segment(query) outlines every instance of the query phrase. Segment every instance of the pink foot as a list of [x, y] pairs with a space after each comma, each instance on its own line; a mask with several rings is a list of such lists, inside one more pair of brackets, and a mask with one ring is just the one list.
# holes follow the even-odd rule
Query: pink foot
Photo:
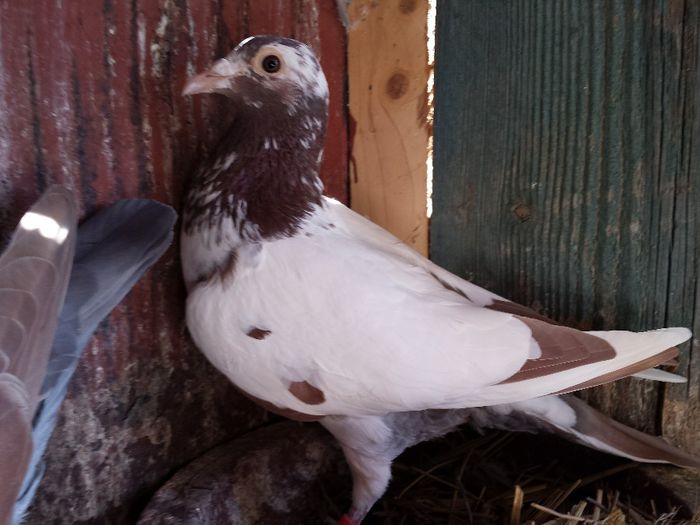
[[343, 515], [340, 520], [338, 524], [339, 525], [355, 525], [355, 524], [347, 515]]

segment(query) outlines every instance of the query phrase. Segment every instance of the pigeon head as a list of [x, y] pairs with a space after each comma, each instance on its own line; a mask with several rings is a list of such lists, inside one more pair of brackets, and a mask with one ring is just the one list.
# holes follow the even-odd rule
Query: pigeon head
[[270, 36], [254, 36], [242, 41], [230, 54], [214, 63], [210, 69], [190, 79], [183, 90], [184, 95], [203, 93], [217, 93], [227, 96], [235, 102], [238, 109], [263, 112], [273, 118], [288, 115], [292, 115], [315, 106], [327, 106], [328, 94], [328, 86], [319, 62], [312, 50], [304, 44], [292, 39]]
[[328, 110], [328, 85], [318, 60], [309, 47], [292, 39], [269, 36], [256, 36], [244, 40], [226, 57], [217, 61], [206, 71], [190, 79], [182, 94], [215, 93], [226, 96], [233, 102], [234, 116], [233, 122], [209, 157], [204, 160], [197, 171], [186, 204], [184, 222], [186, 231], [204, 228], [216, 229], [215, 239], [227, 237], [219, 233], [231, 221], [237, 238], [254, 241], [295, 234], [300, 223], [321, 203], [323, 186], [319, 176]]

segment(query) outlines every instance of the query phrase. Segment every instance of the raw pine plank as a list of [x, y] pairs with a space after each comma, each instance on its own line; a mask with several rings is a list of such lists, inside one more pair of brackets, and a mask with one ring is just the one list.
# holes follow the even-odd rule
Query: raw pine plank
[[[431, 254], [437, 262], [499, 293], [536, 308], [565, 323], [584, 328], [627, 328], [635, 330], [678, 325], [700, 328], [698, 277], [700, 258], [700, 82], [698, 71], [698, 35], [700, 31], [700, 3], [689, 0], [605, 2], [529, 0], [442, 0], [438, 3], [436, 83], [434, 212], [431, 229]], [[680, 370], [690, 378], [688, 385], [670, 388], [665, 399], [663, 386], [628, 379], [588, 394], [590, 400], [620, 420], [647, 431], [664, 433], [689, 450], [700, 453], [700, 417], [700, 362], [696, 338], [694, 347], [683, 346]]]
[[353, 209], [385, 228], [422, 253], [427, 254], [428, 239], [427, 198], [426, 193], [428, 141], [427, 81], [428, 77], [427, 30], [428, 0], [353, 0], [349, 7], [348, 58], [349, 101], [351, 120], [351, 202]]

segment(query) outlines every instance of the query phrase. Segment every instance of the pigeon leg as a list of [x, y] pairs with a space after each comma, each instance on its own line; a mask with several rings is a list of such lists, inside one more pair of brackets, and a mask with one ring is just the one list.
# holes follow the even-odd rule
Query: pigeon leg
[[372, 457], [354, 450], [343, 447], [344, 453], [351, 470], [353, 481], [353, 490], [352, 505], [349, 511], [341, 520], [339, 525], [359, 525], [377, 500], [384, 494], [389, 483], [391, 475], [391, 459], [378, 457]]
[[[343, 450], [351, 470], [353, 481], [352, 505], [345, 519], [349, 519], [348, 525], [359, 525], [374, 504], [385, 493], [391, 477], [391, 465], [393, 458], [367, 454], [343, 445]], [[346, 525], [345, 521], [341, 521], [341, 525]]]
[[391, 477], [391, 463], [398, 453], [392, 443], [392, 432], [381, 417], [368, 416], [370, 417], [327, 417], [321, 422], [339, 441], [351, 470], [353, 481], [352, 505], [347, 515], [342, 518], [339, 525], [359, 525], [374, 504], [384, 493]]

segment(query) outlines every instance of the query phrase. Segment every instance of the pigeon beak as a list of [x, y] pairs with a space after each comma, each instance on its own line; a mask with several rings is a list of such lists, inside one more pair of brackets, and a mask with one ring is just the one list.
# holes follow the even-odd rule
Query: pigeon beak
[[227, 59], [221, 59], [214, 63], [210, 69], [189, 79], [185, 85], [181, 95], [186, 96], [196, 94], [221, 92], [231, 88], [231, 79], [241, 73], [238, 67]]
[[190, 78], [187, 82], [181, 94], [185, 96], [203, 93], [212, 93], [227, 88], [229, 84], [228, 77], [214, 74], [208, 71]]

